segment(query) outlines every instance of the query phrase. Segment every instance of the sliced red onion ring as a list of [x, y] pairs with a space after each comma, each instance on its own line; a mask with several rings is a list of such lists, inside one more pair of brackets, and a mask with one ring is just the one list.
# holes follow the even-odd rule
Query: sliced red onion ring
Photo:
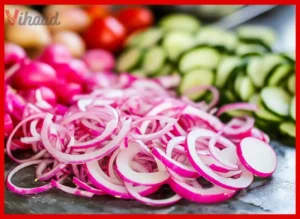
[[[105, 174], [100, 167], [97, 161], [87, 162], [86, 166], [89, 180], [94, 186], [108, 194], [117, 198], [130, 199], [132, 199], [132, 196], [131, 196], [123, 185], [117, 185], [113, 183], [106, 179]], [[160, 187], [148, 186], [137, 186], [137, 189], [140, 194], [145, 196], [151, 194], [156, 191]]]
[[130, 164], [131, 160], [140, 152], [141, 152], [138, 145], [136, 144], [130, 144], [129, 147], [124, 150], [121, 151], [118, 156], [116, 160], [117, 169], [122, 179], [127, 182], [132, 183], [139, 185], [152, 186], [158, 186], [163, 184], [168, 180], [169, 176], [168, 172], [166, 171], [161, 171], [149, 173], [139, 173], [132, 170], [129, 164]]
[[203, 129], [195, 129], [188, 134], [186, 141], [187, 152], [188, 158], [193, 167], [205, 178], [209, 181], [215, 184], [228, 189], [238, 189], [245, 188], [249, 186], [253, 180], [253, 174], [247, 170], [243, 167], [241, 167], [241, 168], [243, 172], [242, 172], [240, 177], [236, 179], [226, 178], [220, 176], [215, 173], [208, 167], [203, 163], [197, 154], [195, 146], [195, 141], [196, 143], [197, 138], [202, 137], [208, 134], [207, 130]]
[[225, 189], [216, 185], [215, 184], [212, 188], [204, 189], [201, 186], [197, 187], [191, 186], [186, 183], [173, 178], [170, 178], [169, 183], [170, 187], [178, 194], [184, 198], [191, 201], [199, 203], [214, 203], [224, 201], [230, 198], [234, 195], [236, 194], [237, 190], [231, 190]]
[[93, 196], [94, 194], [90, 192], [81, 190], [79, 189], [70, 187], [63, 185], [56, 181], [52, 179], [51, 181], [51, 185], [54, 187], [58, 188], [58, 189], [70, 194], [76, 195], [78, 196], [89, 197], [89, 198]]
[[132, 197], [141, 202], [147, 205], [154, 206], [159, 206], [159, 207], [172, 205], [173, 204], [179, 201], [182, 198], [177, 194], [176, 194], [169, 198], [161, 200], [156, 200], [141, 196], [136, 190], [136, 188], [130, 183], [125, 182], [125, 186], [127, 190], [130, 194]]
[[102, 191], [98, 189], [94, 188], [91, 186], [75, 177], [73, 177], [73, 182], [79, 187], [87, 191], [96, 195], [104, 195], [106, 194]]
[[130, 119], [124, 122], [124, 123], [117, 137], [116, 137], [109, 143], [104, 147], [98, 150], [89, 153], [81, 154], [67, 154], [60, 151], [53, 147], [51, 143], [48, 138], [48, 132], [49, 128], [52, 123], [52, 121], [53, 115], [49, 114], [47, 114], [44, 121], [41, 133], [42, 141], [47, 151], [54, 157], [62, 162], [72, 164], [85, 163], [94, 160], [103, 158], [105, 156], [113, 151], [118, 147], [118, 143], [124, 138], [129, 131], [130, 129], [131, 120]]
[[258, 110], [258, 108], [256, 104], [246, 103], [234, 103], [230, 104], [227, 104], [223, 106], [217, 111], [216, 116], [219, 116], [225, 112], [233, 110], [241, 110], [254, 111]]
[[272, 147], [268, 144], [258, 139], [251, 137], [247, 137], [249, 138], [245, 138], [241, 141], [237, 150], [237, 152], [242, 164], [250, 171], [254, 174], [260, 177], [267, 177], [271, 175], [275, 170], [277, 165], [277, 161], [276, 154]]
[[24, 195], [41, 193], [47, 191], [53, 187], [53, 186], [51, 183], [41, 186], [33, 188], [25, 188], [19, 187], [15, 185], [11, 182], [12, 177], [20, 170], [26, 167], [33, 165], [39, 164], [44, 161], [42, 160], [36, 160], [32, 161], [29, 161], [21, 164], [16, 167], [8, 174], [6, 182], [7, 188], [11, 191], [18, 194]]

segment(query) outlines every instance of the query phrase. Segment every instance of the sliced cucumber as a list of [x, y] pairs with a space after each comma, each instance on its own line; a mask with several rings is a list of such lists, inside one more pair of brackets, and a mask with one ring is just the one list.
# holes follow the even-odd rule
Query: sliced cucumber
[[142, 36], [140, 41], [137, 46], [141, 48], [149, 48], [155, 45], [162, 39], [163, 33], [160, 29], [156, 28], [151, 28], [142, 33]]
[[262, 89], [260, 94], [262, 101], [267, 108], [268, 109], [272, 112], [280, 116], [281, 116], [285, 117], [289, 115], [289, 105], [291, 102], [291, 98], [285, 90], [281, 88], [275, 87], [266, 87]]
[[[181, 82], [179, 89], [180, 93], [182, 94], [186, 92], [188, 90], [198, 86], [205, 85], [212, 85], [214, 81], [214, 74], [212, 71], [205, 69], [195, 69], [185, 74], [182, 79]], [[190, 99], [195, 100], [199, 99], [200, 98], [207, 92], [203, 91], [200, 91], [202, 92], [199, 92], [187, 95]]]
[[295, 123], [291, 122], [284, 122], [280, 124], [279, 128], [282, 133], [295, 138], [296, 136], [296, 130]]
[[281, 55], [285, 58], [292, 63], [295, 63], [295, 57], [296, 59], [295, 54], [296, 56], [295, 52], [288, 52], [286, 53], [282, 53]]
[[273, 29], [269, 27], [264, 26], [260, 26], [248, 25], [246, 26], [242, 26], [237, 29], [237, 34], [240, 40], [244, 42], [251, 43], [259, 43], [266, 47], [271, 48], [274, 44], [276, 40], [276, 35]]
[[179, 70], [183, 73], [185, 73], [191, 70], [198, 68], [215, 69], [218, 65], [220, 61], [222, 56], [220, 55], [218, 51], [212, 48], [205, 47], [201, 47], [199, 48], [193, 49], [188, 51], [182, 55], [181, 59], [179, 61]]
[[144, 73], [143, 69], [136, 69], [132, 71], [131, 72], [132, 75], [141, 76], [145, 77], [145, 71]]
[[228, 89], [224, 90], [224, 93], [223, 91], [221, 95], [224, 97], [222, 98], [225, 102], [223, 103], [225, 104], [229, 102], [234, 102], [236, 101], [236, 97], [232, 91], [230, 90], [226, 90]]
[[266, 50], [266, 48], [258, 44], [251, 44], [239, 43], [235, 50], [236, 55], [244, 57], [249, 56], [257, 56], [265, 54], [268, 50]]
[[232, 50], [233, 52], [236, 47], [238, 42], [237, 38], [235, 34], [215, 27], [205, 27], [207, 28], [202, 28], [196, 35], [196, 43], [200, 45], [204, 45], [211, 46], [218, 48], [220, 48], [223, 50], [231, 52]]
[[286, 81], [288, 77], [293, 71], [293, 67], [291, 65], [287, 64], [283, 64], [283, 65], [278, 66], [274, 71], [269, 77], [267, 81], [269, 81], [266, 83], [270, 86], [278, 86], [284, 83], [284, 81]]
[[274, 122], [278, 122], [282, 121], [282, 117], [280, 117], [268, 111], [264, 106], [261, 99], [260, 95], [256, 94], [258, 95], [254, 95], [250, 98], [249, 102], [257, 105], [258, 109], [259, 110], [255, 111], [255, 115], [260, 119], [266, 121]]
[[248, 111], [240, 110], [233, 110], [225, 112], [226, 114], [232, 117], [238, 117], [249, 116], [253, 115], [252, 112]]
[[190, 48], [194, 45], [194, 38], [192, 34], [188, 32], [177, 31], [173, 31], [169, 33], [168, 32], [163, 41], [163, 47], [166, 51], [170, 60], [173, 61], [175, 61], [182, 52]]
[[158, 71], [156, 76], [162, 76], [171, 74], [173, 69], [172, 65], [171, 65], [167, 63], [163, 66], [163, 67], [159, 72]]
[[294, 96], [291, 101], [290, 108], [290, 115], [296, 122], [296, 100], [295, 96]]
[[239, 72], [236, 77], [234, 81], [233, 87], [234, 89], [234, 91], [237, 95], [238, 96], [241, 84], [241, 80], [242, 81], [244, 77], [244, 73], [243, 72]]
[[171, 14], [164, 17], [160, 20], [159, 25], [162, 29], [169, 31], [172, 30], [187, 31], [191, 32], [195, 32], [199, 29], [201, 25], [200, 21], [196, 18], [190, 15], [186, 14], [180, 14], [176, 13], [178, 14]]
[[139, 65], [141, 61], [143, 52], [141, 49], [137, 48], [131, 48], [122, 53], [118, 59], [116, 67], [117, 71], [120, 72], [130, 71]]
[[128, 47], [134, 47], [145, 48], [149, 48], [157, 44], [161, 39], [163, 35], [163, 31], [158, 28], [149, 28], [149, 29], [142, 31], [136, 33], [132, 35], [127, 39], [125, 44], [127, 48]]
[[295, 94], [295, 89], [296, 83], [295, 78], [295, 74], [292, 74], [289, 78], [287, 84], [288, 90], [293, 94]]
[[230, 56], [223, 59], [222, 60], [219, 65], [216, 72], [216, 85], [218, 88], [222, 88], [227, 85], [226, 84], [231, 75], [234, 71], [235, 69], [239, 67], [242, 61], [239, 57], [234, 56]]
[[126, 47], [133, 47], [138, 46], [138, 45], [141, 41], [142, 40], [144, 31], [140, 31], [136, 32], [132, 34], [126, 39], [125, 44]]
[[239, 93], [238, 93], [240, 98], [244, 101], [248, 101], [250, 98], [255, 92], [255, 88], [252, 82], [248, 76], [244, 76], [240, 81], [239, 89]]
[[283, 63], [284, 63], [284, 59], [280, 56], [275, 54], [269, 54], [267, 55], [266, 55], [262, 58], [252, 58], [249, 62], [248, 66], [247, 67], [247, 73], [256, 87], [262, 88], [264, 85], [267, 78], [269, 74], [271, 74], [274, 69], [279, 65]]
[[153, 76], [162, 69], [166, 61], [166, 55], [164, 50], [160, 47], [156, 46], [151, 48], [146, 51], [142, 64], [142, 67], [147, 76]]

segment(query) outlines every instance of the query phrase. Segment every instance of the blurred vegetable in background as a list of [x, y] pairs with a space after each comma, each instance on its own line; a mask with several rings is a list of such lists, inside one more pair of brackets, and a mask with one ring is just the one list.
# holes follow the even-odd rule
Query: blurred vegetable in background
[[50, 18], [56, 14], [57, 13], [59, 13], [59, 20], [60, 24], [58, 25], [50, 25], [49, 28], [51, 31], [68, 30], [76, 32], [81, 32], [83, 31], [89, 26], [90, 22], [90, 18], [85, 10], [77, 6], [59, 5], [48, 5], [44, 10], [44, 14], [46, 18]]
[[80, 35], [74, 32], [65, 30], [66, 31], [59, 31], [54, 33], [53, 36], [53, 42], [56, 43], [62, 44], [68, 48], [72, 55], [72, 56], [76, 57], [80, 57], [84, 54], [85, 50], [85, 44], [83, 40]]
[[102, 18], [107, 16], [111, 14], [111, 6], [109, 5], [88, 5], [90, 6], [86, 6], [85, 10], [92, 21], [98, 18]]
[[100, 48], [105, 49], [112, 52], [116, 52], [117, 51], [122, 47], [125, 40], [126, 34], [126, 30], [122, 24], [115, 18], [111, 16], [108, 16], [104, 18], [99, 18], [95, 19], [91, 25], [85, 32], [83, 35], [88, 48]]
[[149, 27], [153, 25], [154, 20], [152, 12], [148, 9], [144, 7], [137, 7], [133, 8], [129, 8], [121, 9], [121, 10], [117, 12], [117, 19], [124, 25], [127, 30], [128, 34], [135, 32], [135, 31], [144, 29]]
[[[26, 49], [29, 48], [33, 48], [38, 49], [50, 43], [51, 41], [51, 37], [49, 31], [47, 27], [43, 25], [19, 25], [17, 21], [14, 25], [10, 25], [8, 23], [5, 28], [5, 40], [10, 42], [15, 43]], [[28, 15], [31, 16], [38, 16], [42, 17], [42, 15], [36, 11], [31, 9], [22, 7], [20, 10], [24, 10], [28, 11]], [[16, 8], [7, 7], [12, 11]], [[13, 12], [10, 13], [13, 14]]]

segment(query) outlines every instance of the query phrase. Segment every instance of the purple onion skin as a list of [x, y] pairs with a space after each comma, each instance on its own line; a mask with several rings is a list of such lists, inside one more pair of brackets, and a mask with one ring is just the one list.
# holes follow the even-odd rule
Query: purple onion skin
[[93, 49], [86, 52], [82, 59], [90, 70], [90, 71], [95, 72], [110, 71], [114, 68], [115, 64], [115, 60], [113, 54], [105, 50], [99, 49]]
[[43, 52], [39, 58], [39, 61], [46, 63], [52, 66], [53, 67], [59, 64], [67, 63], [71, 61], [72, 60], [72, 56], [70, 50], [69, 52], [68, 48], [60, 44], [51, 44], [45, 48]]
[[25, 50], [21, 47], [16, 44], [10, 43], [5, 43], [4, 56], [4, 61], [5, 69], [7, 69], [11, 67], [12, 66], [17, 63], [21, 63], [23, 60], [27, 59], [27, 56]]
[[52, 87], [55, 83], [57, 79], [56, 71], [49, 65], [48, 64], [37, 61], [31, 61], [27, 63], [23, 63], [21, 66], [13, 76], [12, 79], [12, 83], [13, 87], [22, 90], [38, 88], [42, 87], [40, 86]]

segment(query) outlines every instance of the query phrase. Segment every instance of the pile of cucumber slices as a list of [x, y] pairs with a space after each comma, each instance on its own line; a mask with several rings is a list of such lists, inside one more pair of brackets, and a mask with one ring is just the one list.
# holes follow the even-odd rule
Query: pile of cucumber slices
[[[185, 14], [171, 14], [161, 19], [156, 26], [133, 35], [126, 41], [126, 47], [119, 56], [116, 67], [118, 72], [129, 72], [133, 74], [148, 77], [154, 77], [171, 74], [181, 74], [181, 82], [177, 90], [181, 94], [194, 86], [207, 85], [213, 85], [220, 89], [223, 103], [238, 102], [245, 101], [257, 104], [259, 109], [254, 114], [256, 118], [256, 125], [267, 130], [270, 126], [275, 127], [283, 134], [295, 138], [295, 53], [272, 53], [272, 47], [277, 39], [273, 30], [264, 26], [243, 26], [238, 28], [233, 32], [210, 26], [202, 26], [198, 18]], [[208, 94], [202, 91], [198, 93], [189, 94], [190, 98], [196, 101], [207, 98]], [[242, 115], [250, 112], [233, 111], [228, 115]]]

